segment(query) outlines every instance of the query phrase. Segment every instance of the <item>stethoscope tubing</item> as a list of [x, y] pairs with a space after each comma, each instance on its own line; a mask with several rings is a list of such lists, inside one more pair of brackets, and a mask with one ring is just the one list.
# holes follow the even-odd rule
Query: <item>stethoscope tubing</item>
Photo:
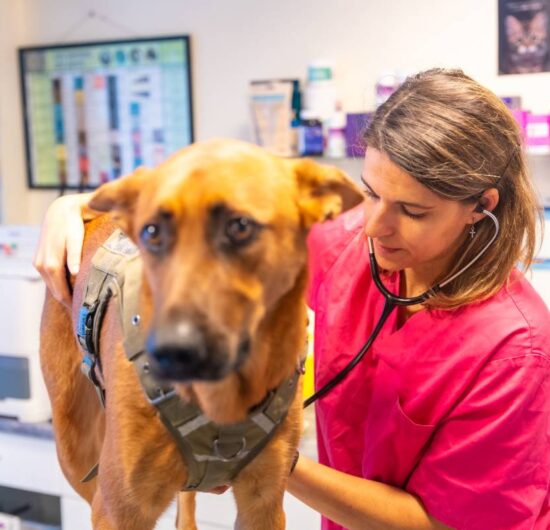
[[391, 313], [397, 306], [394, 302], [386, 298], [384, 304], [383, 310], [375, 328], [364, 344], [361, 349], [351, 361], [332, 379], [318, 391], [304, 401], [303, 407], [306, 408], [314, 402], [322, 397], [326, 394], [347, 377], [349, 373], [361, 360], [379, 334], [385, 322]]
[[442, 288], [467, 270], [483, 255], [499, 234], [500, 226], [497, 217], [487, 210], [482, 210], [484, 214], [493, 221], [495, 228], [494, 234], [489, 241], [475, 257], [448, 278], [429, 289], [420, 295], [413, 297], [403, 297], [396, 295], [387, 289], [381, 280], [378, 266], [375, 255], [372, 238], [368, 237], [369, 257], [373, 281], [385, 300], [382, 312], [374, 329], [360, 350], [346, 366], [341, 370], [325, 385], [304, 401], [303, 408], [307, 407], [325, 395], [346, 378], [354, 367], [360, 362], [379, 334], [388, 317], [397, 306], [407, 306], [421, 304], [436, 293]]

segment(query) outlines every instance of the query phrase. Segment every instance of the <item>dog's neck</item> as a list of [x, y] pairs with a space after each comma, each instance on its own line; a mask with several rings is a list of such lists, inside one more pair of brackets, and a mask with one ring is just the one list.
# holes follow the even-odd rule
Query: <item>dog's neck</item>
[[272, 309], [268, 311], [260, 323], [252, 344], [254, 350], [238, 372], [232, 373], [221, 381], [213, 382], [198, 382], [176, 385], [176, 389], [182, 397], [195, 401], [209, 418], [218, 423], [231, 423], [243, 420], [250, 409], [262, 401], [268, 393], [280, 384], [296, 370], [301, 358], [305, 352], [306, 342], [307, 315], [304, 295], [307, 281], [307, 275], [305, 267], [299, 274], [292, 288], [278, 300]]

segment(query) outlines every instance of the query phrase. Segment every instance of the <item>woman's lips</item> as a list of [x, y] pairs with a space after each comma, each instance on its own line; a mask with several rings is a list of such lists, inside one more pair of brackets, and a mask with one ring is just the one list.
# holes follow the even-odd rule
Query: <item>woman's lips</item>
[[378, 242], [375, 242], [375, 251], [381, 255], [390, 256], [394, 255], [401, 250], [400, 248], [396, 248], [390, 247], [383, 245]]

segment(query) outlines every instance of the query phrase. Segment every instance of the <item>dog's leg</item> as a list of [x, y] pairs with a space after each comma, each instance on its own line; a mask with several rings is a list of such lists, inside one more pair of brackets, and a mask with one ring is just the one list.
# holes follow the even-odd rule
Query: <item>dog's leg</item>
[[[160, 514], [154, 513], [155, 517], [151, 517], [151, 511], [154, 511], [154, 503], [151, 503], [150, 510], [142, 509], [144, 507], [138, 507], [130, 505], [123, 505], [118, 500], [114, 503], [106, 500], [101, 488], [98, 488], [94, 497], [92, 504], [92, 522], [94, 530], [152, 530], [155, 526], [157, 519]], [[195, 507], [195, 493], [179, 493], [177, 501], [177, 511], [176, 530], [198, 530], [196, 524], [194, 515]]]
[[237, 519], [235, 523], [235, 530], [256, 530], [261, 528], [263, 530], [285, 530], [285, 515], [283, 509], [283, 499], [284, 489], [279, 485], [273, 484], [269, 480], [265, 480], [248, 481], [244, 481], [238, 485], [234, 484], [233, 489], [237, 506]]
[[[127, 360], [121, 347], [117, 345], [104, 358], [104, 370], [107, 392], [105, 435], [100, 457], [97, 490], [92, 507], [94, 530], [152, 530], [158, 519], [174, 499], [180, 488], [186, 481], [185, 469], [175, 442], [139, 388], [135, 369]], [[113, 321], [106, 321], [104, 327], [106, 334], [112, 330]]]
[[70, 315], [67, 310], [47, 292], [42, 318], [41, 327], [40, 357], [42, 370], [52, 406], [52, 417], [58, 457], [64, 475], [75, 490], [91, 504], [95, 489], [95, 480], [85, 483], [80, 481], [98, 461], [104, 428], [104, 415], [92, 385], [81, 372], [82, 355], [74, 338]]
[[113, 496], [104, 492], [100, 485], [96, 491], [92, 504], [92, 525], [94, 530], [153, 530], [157, 519], [160, 514], [154, 513], [154, 504], [149, 511], [147, 506], [136, 506], [126, 498], [122, 498], [122, 495]]
[[[138, 492], [135, 488], [122, 486], [119, 477], [113, 476], [115, 473], [108, 473], [107, 477], [103, 479], [99, 476], [99, 483], [92, 504], [92, 525], [94, 530], [154, 530], [157, 521], [169, 504], [173, 490], [169, 484], [164, 484], [161, 476], [154, 477], [150, 474], [143, 475], [144, 487]], [[197, 530], [192, 512], [181, 511], [182, 507], [188, 509], [194, 506], [194, 493], [193, 496], [182, 500], [178, 499], [178, 511], [177, 530]], [[149, 495], [154, 491], [161, 494], [166, 493], [165, 498], [159, 502], [157, 498], [145, 495], [146, 491]], [[150, 487], [154, 484], [154, 489]]]
[[283, 499], [286, 482], [286, 475], [280, 471], [288, 468], [284, 452], [270, 444], [247, 468], [242, 471], [232, 485], [238, 512], [235, 526], [235, 530], [285, 530], [285, 515], [283, 509]]
[[286, 522], [283, 507], [283, 500], [289, 471], [298, 445], [301, 426], [302, 406], [300, 396], [302, 395], [300, 382], [296, 396], [285, 421], [279, 428], [273, 439], [253, 461], [239, 473], [232, 486], [237, 506], [238, 515], [235, 525], [235, 530], [284, 530]]
[[193, 492], [179, 492], [177, 500], [177, 517], [176, 526], [177, 530], [197, 530], [195, 518], [196, 502], [196, 494]]

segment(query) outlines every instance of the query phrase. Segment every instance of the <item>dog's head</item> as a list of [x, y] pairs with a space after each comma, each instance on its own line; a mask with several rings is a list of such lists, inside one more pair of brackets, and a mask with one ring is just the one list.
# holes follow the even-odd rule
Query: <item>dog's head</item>
[[287, 160], [276, 157], [255, 146], [232, 140], [217, 140], [193, 145], [179, 152], [156, 169], [137, 169], [135, 173], [103, 186], [93, 196], [90, 206], [97, 211], [109, 211], [115, 220], [140, 248], [153, 302], [153, 313], [147, 348], [152, 365], [158, 375], [174, 381], [220, 380], [247, 362], [262, 320], [280, 306], [281, 300], [297, 287], [303, 296], [306, 261], [306, 238], [309, 228], [315, 223], [332, 217], [362, 201], [362, 193], [342, 172], [307, 159]]

